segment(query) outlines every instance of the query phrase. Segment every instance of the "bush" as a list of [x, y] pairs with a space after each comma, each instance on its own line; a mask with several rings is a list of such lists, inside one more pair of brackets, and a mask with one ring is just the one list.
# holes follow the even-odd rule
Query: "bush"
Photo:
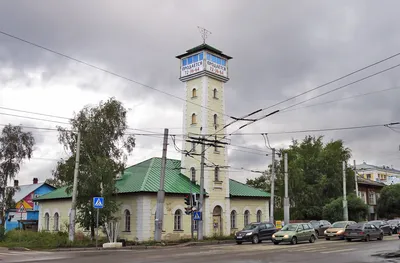
[[[90, 240], [87, 236], [79, 239], [79, 241], [77, 237], [73, 243], [69, 241], [67, 232], [48, 232], [44, 231], [40, 232], [26, 231], [12, 230], [7, 232], [4, 239], [0, 244], [1, 246], [12, 247], [20, 247], [40, 249], [48, 249], [68, 247], [90, 247], [95, 246], [95, 241]], [[100, 238], [99, 241], [99, 246], [105, 241]], [[79, 235], [79, 233], [76, 234]]]
[[[351, 194], [347, 196], [348, 210], [348, 219], [354, 221], [359, 222], [365, 220], [368, 214], [368, 206], [359, 198], [355, 194]], [[343, 198], [341, 197], [334, 200], [328, 204], [324, 206], [323, 211], [323, 218], [332, 222], [341, 221], [343, 220]]]

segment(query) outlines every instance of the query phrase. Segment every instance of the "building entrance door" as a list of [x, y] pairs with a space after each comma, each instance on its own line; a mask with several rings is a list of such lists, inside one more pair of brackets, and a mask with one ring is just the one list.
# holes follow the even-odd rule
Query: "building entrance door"
[[219, 236], [221, 236], [223, 233], [222, 216], [222, 208], [219, 206], [215, 206], [213, 212], [213, 231], [214, 235]]

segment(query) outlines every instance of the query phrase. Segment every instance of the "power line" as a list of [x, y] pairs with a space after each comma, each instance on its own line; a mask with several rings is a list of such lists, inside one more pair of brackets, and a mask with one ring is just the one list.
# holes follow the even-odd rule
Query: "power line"
[[318, 86], [314, 88], [308, 90], [297, 95], [284, 100], [267, 107], [262, 109], [263, 111], [279, 105], [286, 102], [294, 99], [300, 96], [304, 95], [308, 93], [339, 81], [357, 73], [374, 66], [391, 59], [400, 55], [400, 52], [393, 55], [383, 59], [364, 67], [347, 74], [341, 77], [337, 78], [333, 80]]
[[397, 64], [397, 65], [390, 67], [375, 73], [362, 78], [344, 85], [340, 86], [336, 88], [325, 92], [310, 98], [291, 105], [292, 106], [288, 106], [280, 110], [280, 111], [284, 111], [291, 108], [307, 102], [320, 97], [328, 94], [333, 92], [344, 88], [362, 81], [370, 78], [388, 71], [398, 67], [400, 66], [400, 64]]
[[103, 72], [125, 80], [139, 85], [161, 93], [163, 94], [192, 104], [220, 114], [226, 116], [230, 118], [234, 118], [234, 117], [214, 110], [210, 108], [204, 106], [191, 101], [161, 90], [140, 82], [111, 71], [100, 67], [95, 65], [62, 53], [54, 50], [32, 42], [30, 41], [5, 32], [0, 30], [0, 34], [7, 36], [20, 41], [36, 47], [47, 51], [60, 56], [67, 59], [83, 64], [87, 66]]
[[400, 89], [400, 87], [395, 87], [391, 88], [380, 90], [370, 92], [356, 95], [338, 99], [314, 104], [300, 107], [290, 109], [286, 110], [282, 110], [281, 113], [282, 113], [299, 110], [300, 109], [308, 108], [318, 106], [329, 104], [345, 100], [361, 97], [370, 95], [378, 93]]

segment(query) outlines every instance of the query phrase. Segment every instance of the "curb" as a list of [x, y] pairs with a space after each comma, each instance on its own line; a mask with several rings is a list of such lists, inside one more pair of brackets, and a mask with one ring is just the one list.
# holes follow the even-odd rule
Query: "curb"
[[30, 249], [22, 247], [15, 247], [13, 248], [8, 248], [8, 250], [17, 251], [30, 251]]

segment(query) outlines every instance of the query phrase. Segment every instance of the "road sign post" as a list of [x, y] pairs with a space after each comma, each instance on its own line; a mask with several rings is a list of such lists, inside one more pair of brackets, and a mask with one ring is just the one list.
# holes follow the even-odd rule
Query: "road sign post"
[[20, 243], [21, 235], [22, 227], [22, 223], [23, 213], [27, 212], [26, 211], [25, 207], [24, 206], [22, 202], [21, 205], [19, 209], [20, 215], [20, 220], [19, 225], [18, 223], [20, 229], [19, 230], [19, 241]]
[[96, 221], [96, 249], [98, 246], [98, 237], [99, 219], [99, 209], [102, 209], [104, 206], [104, 198], [102, 197], [94, 197], [93, 200], [93, 205], [96, 210], [97, 210]]

